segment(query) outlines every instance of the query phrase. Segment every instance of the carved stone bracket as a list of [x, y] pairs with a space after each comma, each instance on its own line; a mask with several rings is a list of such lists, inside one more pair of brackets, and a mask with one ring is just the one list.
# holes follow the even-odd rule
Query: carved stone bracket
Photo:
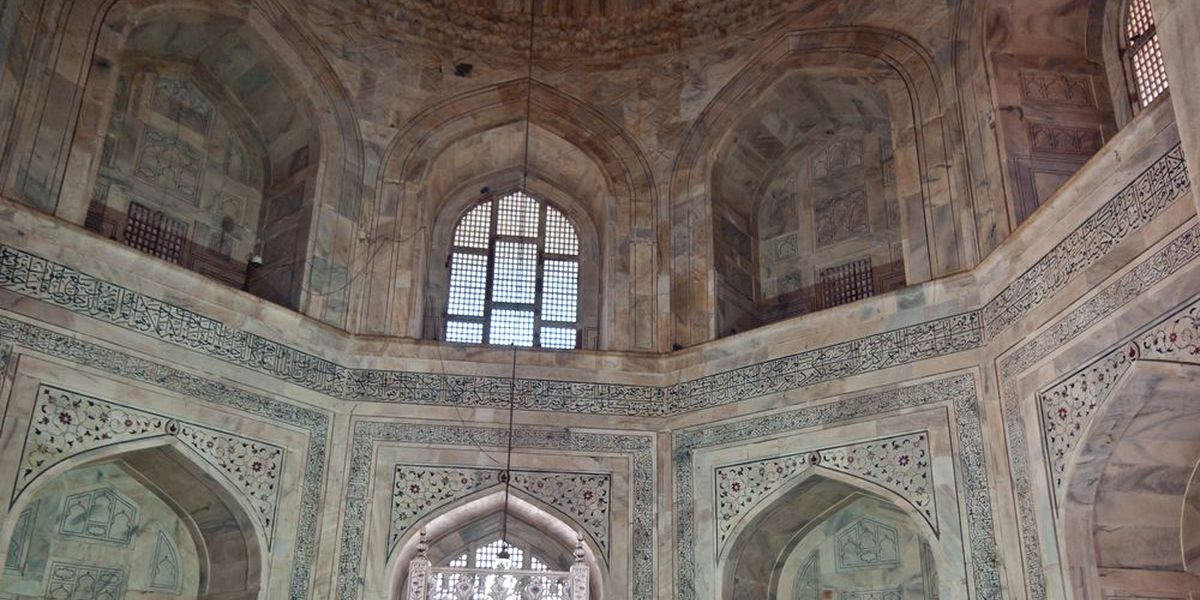
[[278, 501], [279, 478], [283, 468], [284, 450], [278, 446], [147, 411], [103, 400], [55, 387], [43, 385], [39, 388], [30, 424], [27, 430], [12, 502], [36, 479], [57, 464], [85, 452], [121, 443], [169, 436], [189, 447], [206, 462], [224, 475], [245, 499], [263, 528], [269, 545], [272, 541]]

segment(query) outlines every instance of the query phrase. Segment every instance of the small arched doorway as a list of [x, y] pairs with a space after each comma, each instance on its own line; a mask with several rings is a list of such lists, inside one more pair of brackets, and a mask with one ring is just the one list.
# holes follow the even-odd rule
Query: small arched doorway
[[742, 526], [723, 554], [719, 566], [719, 597], [733, 599], [759, 598], [801, 600], [877, 598], [883, 600], [940, 598], [936, 553], [931, 544], [929, 527], [898, 504], [838, 478], [812, 474], [801, 480]]
[[7, 551], [0, 581], [0, 593], [19, 597], [116, 599], [133, 596], [148, 598], [257, 598], [262, 584], [263, 558], [260, 539], [249, 514], [229, 490], [182, 446], [171, 444], [148, 447], [110, 448], [83, 462], [46, 472], [16, 498], [2, 529]]

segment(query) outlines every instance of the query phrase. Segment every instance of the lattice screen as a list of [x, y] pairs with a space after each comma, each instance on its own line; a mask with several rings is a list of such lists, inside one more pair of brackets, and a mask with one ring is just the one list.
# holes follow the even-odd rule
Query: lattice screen
[[1161, 48], [1157, 34], [1154, 16], [1150, 0], [1130, 0], [1128, 5], [1127, 24], [1127, 38], [1129, 61], [1131, 66], [1139, 104], [1143, 108], [1147, 107], [1167, 90], [1169, 85]]
[[823, 306], [827, 308], [844, 304], [870, 297], [875, 295], [871, 262], [869, 257], [820, 270], [820, 279], [822, 294]]
[[454, 231], [446, 314], [445, 339], [452, 342], [572, 349], [578, 346], [579, 242], [575, 227], [559, 210], [524, 193], [514, 192], [498, 199], [485, 201], [472, 209], [461, 218]]
[[157, 257], [178, 264], [182, 262], [184, 249], [187, 241], [187, 225], [162, 213], [137, 203], [131, 203], [124, 233], [124, 243], [128, 246]]

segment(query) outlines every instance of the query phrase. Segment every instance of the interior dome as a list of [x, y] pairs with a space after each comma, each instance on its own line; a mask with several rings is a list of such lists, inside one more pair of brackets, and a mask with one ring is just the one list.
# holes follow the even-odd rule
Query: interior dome
[[[576, 0], [546, 0], [536, 2], [535, 45], [539, 53], [561, 57], [610, 58], [655, 54], [684, 48], [696, 42], [724, 36], [733, 30], [764, 23], [787, 0], [618, 0], [610, 2], [583, 2]], [[399, 28], [403, 33], [441, 44], [473, 50], [524, 52], [528, 50], [528, 31], [531, 0], [388, 0], [369, 4], [359, 1], [359, 9], [373, 24]]]

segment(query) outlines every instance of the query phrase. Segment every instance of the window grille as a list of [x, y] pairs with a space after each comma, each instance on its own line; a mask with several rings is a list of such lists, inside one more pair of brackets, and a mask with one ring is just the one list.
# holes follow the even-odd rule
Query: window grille
[[493, 200], [487, 200], [475, 206], [460, 219], [453, 233], [446, 314], [445, 339], [452, 342], [566, 349], [576, 349], [578, 341], [579, 240], [573, 224], [557, 209], [522, 192], [514, 192]]
[[[503, 541], [498, 537], [489, 541], [468, 547], [465, 551], [449, 560], [442, 566], [460, 568], [483, 569], [507, 569], [541, 571], [551, 571], [548, 560], [535, 555], [527, 548]], [[509, 560], [500, 560], [498, 556], [502, 548], [507, 548], [509, 553]]]
[[[585, 551], [580, 538], [573, 553], [575, 560], [566, 570], [554, 570], [544, 558], [534, 556], [530, 548], [503, 542], [499, 538], [472, 546], [435, 568], [426, 556], [426, 539], [422, 531], [421, 543], [417, 548], [417, 555], [409, 564], [408, 579], [405, 586], [407, 600], [587, 600], [590, 594], [589, 567], [584, 561]], [[505, 546], [510, 554], [507, 560], [499, 559], [498, 554]]]
[[1129, 0], [1126, 17], [1126, 52], [1127, 68], [1131, 69], [1136, 98], [1140, 108], [1146, 108], [1164, 92], [1168, 89], [1168, 81], [1160, 43], [1157, 35], [1151, 0]]
[[823, 307], [828, 308], [857, 301], [874, 295], [874, 285], [870, 258], [864, 258], [824, 269], [819, 272], [823, 298]]
[[124, 233], [124, 243], [128, 246], [143, 252], [177, 264], [181, 264], [186, 243], [187, 228], [185, 224], [162, 213], [137, 203], [131, 203]]

